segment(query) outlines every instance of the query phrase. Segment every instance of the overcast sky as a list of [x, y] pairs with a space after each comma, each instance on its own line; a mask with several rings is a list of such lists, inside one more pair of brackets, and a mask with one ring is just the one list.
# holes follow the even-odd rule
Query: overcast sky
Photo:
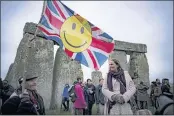
[[[168, 78], [173, 79], [173, 1], [99, 1], [63, 1], [66, 5], [79, 14], [106, 32], [110, 35], [116, 40], [118, 40], [136, 43], [142, 43], [147, 45], [147, 57], [149, 65], [150, 80], [152, 81], [157, 78], [161, 78], [165, 77]], [[9, 67], [12, 62], [13, 64], [16, 54], [17, 48], [23, 36], [23, 29], [26, 22], [31, 22], [38, 23], [40, 18], [42, 9], [43, 1], [2, 1], [1, 4], [1, 77], [5, 78]], [[86, 79], [91, 77], [91, 69], [82, 66], [84, 73], [84, 78]], [[101, 68], [102, 73], [105, 74], [108, 69], [107, 61]], [[55, 45], [55, 52], [57, 48]]]

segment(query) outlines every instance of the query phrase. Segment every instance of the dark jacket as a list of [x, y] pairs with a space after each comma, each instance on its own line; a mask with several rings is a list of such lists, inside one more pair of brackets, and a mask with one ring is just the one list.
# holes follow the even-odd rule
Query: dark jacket
[[4, 104], [4, 103], [11, 95], [14, 91], [14, 88], [10, 85], [6, 86], [8, 87], [3, 87], [2, 92], [2, 104]]
[[5, 115], [35, 115], [39, 114], [41, 115], [45, 115], [45, 111], [44, 104], [42, 97], [37, 93], [35, 95], [33, 94], [34, 97], [37, 103], [37, 107], [36, 108], [31, 98], [30, 96], [30, 100], [22, 101], [21, 100], [21, 99], [17, 93], [18, 92], [14, 92], [10, 98], [3, 104], [2, 109], [2, 114]]
[[85, 100], [88, 105], [88, 94], [87, 89], [88, 89], [85, 85], [83, 88]]
[[104, 96], [102, 92], [102, 85], [98, 84], [100, 85], [96, 86], [96, 91], [95, 95], [96, 99], [96, 104], [100, 104], [99, 103], [103, 105], [105, 104]]
[[[88, 85], [87, 83], [87, 87], [88, 99], [88, 103], [93, 103], [94, 105], [95, 101], [95, 87], [92, 83], [92, 85]], [[90, 93], [90, 90], [94, 91], [92, 92], [94, 93]]]
[[0, 100], [2, 97], [2, 88], [3, 90], [2, 78], [0, 76]]
[[165, 92], [170, 93], [170, 85], [168, 84], [163, 84], [161, 87], [162, 93]]

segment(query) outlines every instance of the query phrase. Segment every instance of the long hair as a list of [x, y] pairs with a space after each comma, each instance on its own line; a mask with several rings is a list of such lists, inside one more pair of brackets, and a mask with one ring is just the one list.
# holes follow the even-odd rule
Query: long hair
[[119, 61], [116, 59], [111, 59], [111, 61], [112, 61], [118, 66], [117, 70], [122, 70], [122, 68]]

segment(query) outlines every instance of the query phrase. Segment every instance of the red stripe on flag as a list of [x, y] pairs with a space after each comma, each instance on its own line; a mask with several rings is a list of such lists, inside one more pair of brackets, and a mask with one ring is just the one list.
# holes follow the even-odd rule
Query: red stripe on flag
[[50, 23], [56, 28], [60, 30], [63, 23], [63, 22], [58, 19], [54, 16], [53, 16], [48, 8], [49, 7], [46, 7], [45, 14], [46, 14], [48, 18]]
[[69, 57], [72, 57], [73, 56], [73, 52], [68, 50], [68, 49], [65, 48], [65, 51]]
[[87, 49], [87, 51], [93, 63], [95, 69], [98, 69], [98, 67], [95, 59], [93, 55], [89, 49]]
[[[62, 18], [66, 19], [65, 15], [63, 13], [55, 0], [53, 0], [53, 4], [54, 4], [56, 8], [59, 12], [62, 17]], [[61, 3], [60, 2], [60, 4], [61, 4]]]
[[100, 30], [98, 27], [94, 27], [93, 26], [92, 31]]
[[90, 46], [97, 48], [104, 51], [108, 53], [112, 52], [114, 48], [114, 43], [105, 42], [105, 41], [97, 39], [93, 37], [92, 36], [92, 41]]
[[48, 32], [48, 31], [43, 28], [39, 26], [38, 27], [38, 28], [48, 35], [61, 37], [57, 34], [52, 34]]

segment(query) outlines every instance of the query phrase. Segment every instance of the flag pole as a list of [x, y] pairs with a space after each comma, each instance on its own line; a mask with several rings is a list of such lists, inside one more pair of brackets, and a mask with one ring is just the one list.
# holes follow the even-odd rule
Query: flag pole
[[[26, 66], [28, 66], [29, 57], [28, 56], [30, 55], [31, 49], [31, 43], [35, 38], [38, 31], [38, 25], [40, 22], [41, 18], [40, 18], [39, 23], [36, 25], [36, 29], [33, 36], [31, 40], [29, 40], [28, 44], [27, 42], [26, 55], [25, 62], [23, 76], [22, 89], [22, 93], [24, 93], [25, 88], [26, 78], [27, 74], [26, 76], [27, 73]], [[41, 16], [42, 17], [45, 6], [45, 1], [43, 1], [43, 6]], [[25, 38], [26, 34], [25, 32], [24, 38]]]

